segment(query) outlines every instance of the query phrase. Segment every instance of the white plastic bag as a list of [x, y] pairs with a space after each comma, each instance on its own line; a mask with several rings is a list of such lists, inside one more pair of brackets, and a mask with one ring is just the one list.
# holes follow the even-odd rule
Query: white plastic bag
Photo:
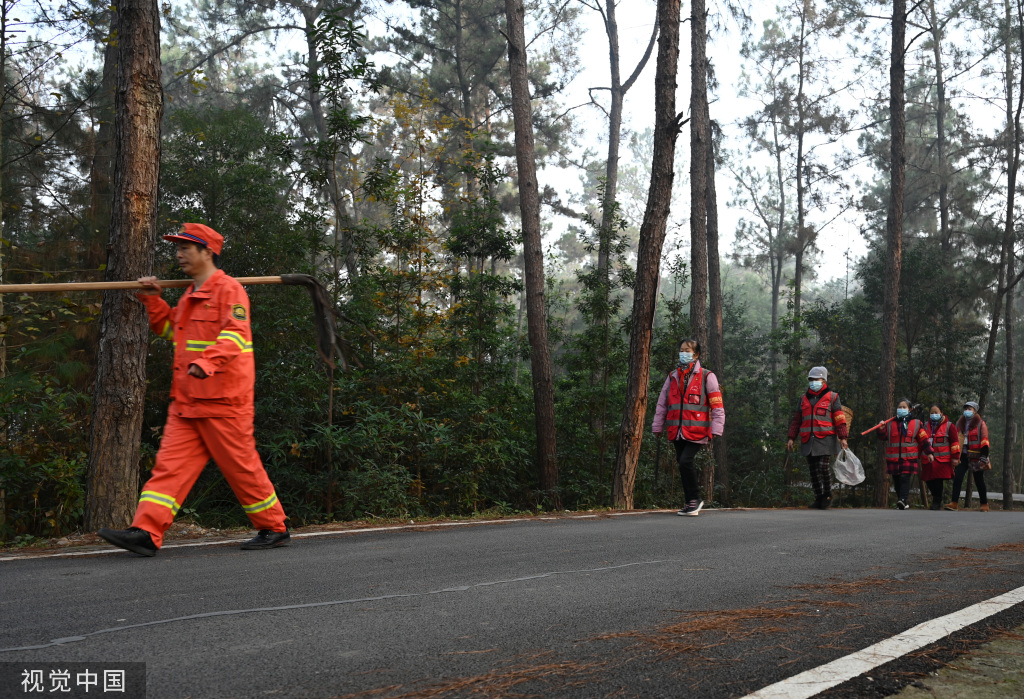
[[843, 484], [853, 486], [862, 483], [865, 479], [865, 473], [861, 462], [849, 448], [842, 450], [837, 456], [832, 465], [833, 471], [837, 480]]

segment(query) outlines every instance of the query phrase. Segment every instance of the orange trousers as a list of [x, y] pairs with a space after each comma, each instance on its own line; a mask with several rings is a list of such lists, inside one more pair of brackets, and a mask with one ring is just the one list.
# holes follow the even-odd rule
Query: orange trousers
[[149, 532], [155, 545], [161, 547], [164, 532], [168, 529], [189, 492], [210, 459], [214, 460], [245, 510], [255, 528], [282, 532], [286, 530], [285, 514], [256, 449], [252, 417], [183, 418], [172, 414], [168, 417], [152, 474], [143, 489], [132, 525]]

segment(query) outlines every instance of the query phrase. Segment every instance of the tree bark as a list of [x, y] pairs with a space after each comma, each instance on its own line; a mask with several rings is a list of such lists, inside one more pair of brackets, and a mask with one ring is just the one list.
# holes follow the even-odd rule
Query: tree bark
[[[6, 102], [7, 32], [7, 13], [8, 9], [7, 0], [0, 0], [0, 113]], [[3, 319], [5, 315], [4, 295], [0, 293], [0, 380], [7, 376], [7, 347], [6, 343], [7, 324]], [[4, 246], [2, 206], [0, 204], [0, 284], [4, 283]], [[5, 501], [4, 496], [5, 490], [0, 482], [0, 524], [4, 522], [5, 512]], [[3, 172], [0, 168], [0, 203], [3, 198]], [[6, 428], [0, 430], [0, 441], [6, 441]], [[0, 163], [2, 163], [2, 129], [0, 129]]]
[[650, 349], [662, 250], [670, 208], [674, 171], [675, 147], [679, 129], [675, 108], [676, 81], [679, 53], [680, 0], [658, 0], [659, 37], [655, 81], [655, 124], [651, 179], [647, 204], [639, 235], [637, 269], [635, 280], [626, 393], [613, 482], [613, 503], [616, 508], [632, 509], [638, 461], [646, 419], [650, 366]]
[[[158, 198], [162, 104], [159, 9], [155, 0], [128, 0], [118, 5], [119, 27], [115, 132], [115, 168], [111, 236], [105, 279], [109, 281], [129, 281], [152, 272]], [[130, 291], [106, 291], [103, 298], [91, 434], [85, 527], [123, 526], [131, 521], [138, 493], [139, 451], [146, 383], [147, 319], [145, 310]]]
[[787, 388], [788, 405], [796, 404], [797, 396], [796, 374], [801, 352], [800, 331], [801, 322], [803, 261], [808, 242], [808, 237], [805, 224], [805, 182], [804, 175], [805, 161], [804, 140], [806, 128], [805, 121], [805, 98], [804, 94], [806, 67], [805, 52], [807, 40], [807, 19], [809, 8], [805, 2], [801, 7], [797, 65], [798, 71], [798, 84], [796, 97], [797, 117], [797, 149], [795, 166], [796, 190], [796, 211], [797, 217], [794, 256], [795, 263], [794, 276], [792, 336], [790, 348], [790, 369], [788, 373]]
[[526, 282], [528, 334], [530, 345], [540, 488], [557, 503], [558, 470], [553, 389], [553, 374], [547, 332], [543, 255], [539, 211], [539, 193], [536, 172], [533, 126], [528, 77], [524, 22], [523, 0], [505, 0], [508, 34], [510, 81], [512, 92], [512, 108], [515, 130], [515, 142], [523, 236]]
[[[775, 249], [770, 251], [772, 266], [771, 328], [773, 337], [778, 327], [778, 314], [785, 256], [785, 250], [783, 246], [785, 226], [786, 205], [785, 184], [783, 173], [782, 155], [783, 151], [779, 143], [778, 122], [773, 114], [772, 125], [776, 159], [776, 173], [779, 191], [779, 213]], [[770, 359], [773, 384], [777, 386], [778, 372], [778, 354], [773, 343], [770, 348]], [[772, 390], [773, 410], [773, 425], [779, 425], [779, 390]], [[789, 469], [784, 475], [784, 481], [787, 486], [790, 480]]]
[[118, 56], [118, 13], [115, 8], [109, 10], [110, 20], [109, 38], [104, 48], [104, 60], [100, 88], [96, 100], [98, 126], [94, 143], [93, 157], [90, 169], [90, 182], [91, 194], [89, 223], [91, 227], [86, 263], [89, 268], [97, 268], [106, 258], [106, 246], [109, 240], [112, 198], [112, 183], [114, 168], [114, 128]]
[[707, 216], [707, 150], [709, 146], [708, 110], [707, 106], [706, 13], [705, 0], [693, 0], [691, 19], [691, 65], [690, 136], [691, 156], [690, 171], [691, 209], [690, 222], [691, 244], [691, 286], [690, 315], [691, 335], [698, 340], [703, 348], [708, 347], [707, 308], [708, 283]]
[[[902, 232], [906, 162], [905, 157], [905, 65], [906, 0], [894, 0], [893, 8], [890, 77], [890, 122], [891, 126], [890, 163], [890, 198], [887, 216], [887, 253], [882, 321], [882, 349], [879, 391], [879, 415], [888, 415], [893, 409], [900, 279], [902, 259]], [[879, 447], [875, 484], [874, 504], [879, 507], [888, 507], [888, 482], [884, 459], [884, 447]]]
[[[715, 158], [715, 129], [708, 115], [709, 133], [709, 141], [707, 151], [707, 227], [709, 306], [709, 342], [708, 346], [710, 363], [721, 383], [724, 373], [724, 337], [723, 302], [719, 250], [719, 235], [717, 201], [717, 192], [715, 182], [716, 165]], [[724, 435], [713, 440], [712, 444], [715, 466], [710, 476], [704, 475], [705, 495], [712, 501], [716, 476], [721, 485], [724, 503], [729, 501], [729, 473], [726, 439]]]
[[[1012, 509], [1013, 501], [1013, 448], [1016, 438], [1015, 403], [1016, 395], [1015, 391], [1014, 308], [1014, 288], [1007, 289], [1004, 330], [1006, 358], [1005, 407], [1004, 412], [1004, 436], [1002, 460], [1002, 490], [1003, 494], [1002, 509], [1007, 510]], [[1013, 277], [1015, 264], [1014, 253], [1012, 249], [1007, 263], [1008, 277]]]
[[949, 167], [946, 159], [945, 124], [946, 103], [941, 44], [943, 34], [938, 22], [935, 0], [929, 0], [929, 9], [936, 76], [936, 101], [937, 157], [939, 184], [938, 194], [939, 198], [940, 230], [941, 247], [944, 253], [948, 253], [952, 248], [952, 242], [949, 224], [949, 206], [948, 199]]
[[[1003, 509], [1012, 509], [1013, 481], [1012, 451], [1016, 436], [1015, 409], [1014, 302], [1015, 294], [1011, 280], [1015, 278], [1014, 219], [1016, 185], [1021, 153], [1020, 132], [1020, 122], [1021, 110], [1024, 105], [1024, 70], [1022, 70], [1021, 83], [1015, 112], [1013, 94], [1014, 82], [1012, 54], [1012, 14], [1009, 0], [1004, 0], [1006, 29], [1005, 62], [1007, 141], [1007, 197], [1004, 227], [1004, 248], [1007, 252], [1005, 277], [1007, 281], [1004, 336], [1005, 340], [1006, 364], [1004, 441], [1002, 460], [1002, 471]], [[1018, 33], [1024, 36], [1024, 17], [1020, 16], [1024, 10], [1018, 0]]]

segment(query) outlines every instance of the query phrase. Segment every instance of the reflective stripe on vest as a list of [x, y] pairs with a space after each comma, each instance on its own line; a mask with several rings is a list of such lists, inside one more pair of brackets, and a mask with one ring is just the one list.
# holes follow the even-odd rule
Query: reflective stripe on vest
[[806, 394], [802, 397], [800, 405], [802, 416], [802, 421], [800, 431], [801, 442], [807, 443], [813, 437], [826, 437], [835, 435], [835, 423], [832, 413], [831, 406], [836, 396], [834, 392], [828, 391], [812, 406]]
[[983, 447], [990, 445], [988, 439], [982, 439], [981, 434], [981, 428], [983, 421], [979, 419], [976, 425], [972, 429], [968, 423], [968, 428], [966, 440], [966, 446], [970, 455], [977, 455], [981, 453]]
[[915, 418], [908, 421], [906, 436], [901, 435], [899, 427], [895, 419], [890, 425], [888, 440], [886, 447], [886, 460], [895, 462], [900, 460], [911, 461], [919, 459], [919, 449], [916, 437], [923, 428], [921, 421]]
[[933, 457], [936, 461], [949, 462], [952, 450], [948, 432], [950, 424], [948, 420], [943, 420], [940, 424], [938, 428], [933, 431], [932, 424], [928, 424], [927, 430], [931, 435], [931, 444], [934, 451]]
[[[710, 436], [710, 408], [706, 388], [706, 372], [702, 367], [692, 372], [685, 387], [681, 387], [681, 368], [670, 374], [670, 402], [665, 422], [668, 440], [675, 441], [681, 429], [683, 438], [690, 441], [696, 441]], [[696, 398], [691, 402], [690, 397]]]

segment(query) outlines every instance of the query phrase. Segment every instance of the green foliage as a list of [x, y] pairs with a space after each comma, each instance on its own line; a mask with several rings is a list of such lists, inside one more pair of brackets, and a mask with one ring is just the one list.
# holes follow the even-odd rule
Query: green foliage
[[54, 378], [16, 372], [0, 379], [0, 432], [3, 446], [0, 450], [0, 542], [18, 535], [58, 536], [76, 529], [84, 510], [85, 494], [83, 482], [87, 461], [89, 400], [84, 394], [61, 384]]

